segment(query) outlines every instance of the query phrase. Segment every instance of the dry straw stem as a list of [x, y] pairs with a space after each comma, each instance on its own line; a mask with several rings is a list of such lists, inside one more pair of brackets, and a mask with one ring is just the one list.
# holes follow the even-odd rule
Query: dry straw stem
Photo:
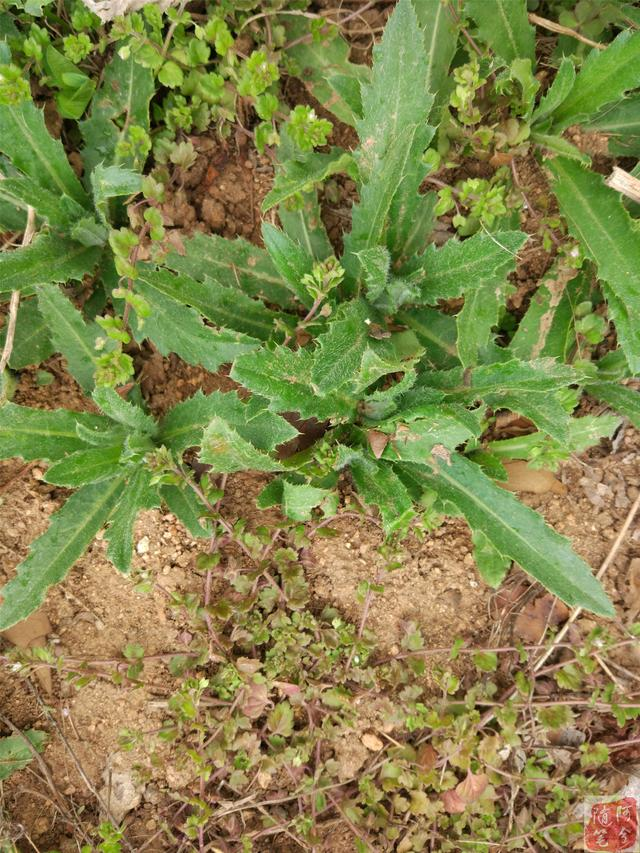
[[[0, 360], [0, 375], [1, 377], [10, 359], [13, 347], [20, 297], [20, 291], [14, 290], [11, 295], [7, 325], [7, 332], [5, 342]], [[33, 207], [28, 207], [27, 220], [22, 242], [23, 247], [28, 246], [32, 241], [35, 231], [35, 211]]]
[[614, 165], [611, 175], [605, 181], [606, 185], [621, 193], [634, 202], [640, 203], [640, 180], [624, 170]]
[[597, 49], [603, 50], [608, 46], [602, 43], [594, 41], [574, 30], [558, 23], [537, 15], [533, 13], [529, 13], [528, 18], [531, 23], [539, 26], [550, 31], [569, 36], [579, 41]]

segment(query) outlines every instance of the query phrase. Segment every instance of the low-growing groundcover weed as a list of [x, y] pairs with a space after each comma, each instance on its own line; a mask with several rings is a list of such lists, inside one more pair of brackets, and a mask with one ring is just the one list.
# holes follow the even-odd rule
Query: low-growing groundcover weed
[[[130, 691], [153, 684], [157, 696], [159, 666], [167, 666], [168, 685], [161, 724], [120, 731], [120, 750], [142, 750], [146, 760], [138, 766], [138, 780], [150, 781], [150, 768], [170, 762], [185, 780], [184, 789], [156, 811], [158, 830], [170, 850], [181, 846], [261, 852], [292, 842], [303, 851], [329, 844], [337, 831], [341, 850], [368, 853], [383, 851], [486, 851], [508, 844], [507, 849], [570, 849], [583, 835], [579, 808], [586, 796], [601, 793], [610, 760], [632, 739], [640, 708], [617, 676], [620, 651], [634, 643], [640, 624], [620, 639], [599, 626], [586, 631], [581, 641], [557, 642], [562, 659], [541, 671], [540, 663], [554, 646], [554, 638], [541, 645], [509, 645], [496, 651], [455, 642], [451, 649], [431, 649], [415, 623], [408, 623], [399, 644], [389, 654], [379, 648], [363, 621], [358, 629], [329, 606], [313, 613], [304, 571], [304, 552], [327, 527], [320, 521], [304, 527], [291, 521], [276, 532], [266, 527], [250, 532], [240, 524], [231, 533], [217, 525], [218, 547], [197, 559], [204, 592], [172, 593], [170, 607], [185, 625], [188, 638], [179, 653], [147, 654], [140, 643], [129, 643], [115, 660], [72, 659], [51, 649], [12, 650], [6, 659], [24, 675], [45, 663], [78, 689], [105, 678]], [[104, 822], [94, 834], [96, 851], [119, 851], [135, 838], [133, 826], [114, 827]], [[217, 592], [214, 600], [207, 592], [215, 575]], [[239, 548], [244, 556], [240, 567], [231, 555]]]
[[[444, 514], [463, 514], [472, 529], [478, 568], [488, 583], [498, 586], [513, 561], [569, 604], [611, 616], [613, 608], [589, 568], [543, 520], [495, 482], [506, 479], [495, 444], [488, 448], [482, 438], [496, 411], [512, 410], [532, 421], [538, 457], [556, 460], [613, 433], [615, 417], [573, 417], [582, 388], [638, 420], [637, 394], [618, 381], [639, 367], [640, 251], [634, 224], [616, 192], [563, 149], [546, 162], [573, 242], [513, 333], [496, 338], [511, 287], [508, 277], [528, 236], [515, 228], [482, 227], [465, 240], [453, 239], [438, 249], [431, 241], [436, 196], [417, 192], [433, 163], [429, 148], [446, 104], [448, 77], [442, 70], [453, 58], [459, 33], [446, 5], [402, 2], [395, 9], [360, 85], [338, 85], [361, 141], [356, 150], [300, 151], [296, 121], [282, 131], [279, 169], [263, 210], [278, 209], [281, 226], [263, 222], [265, 249], [202, 234], [186, 242], [185, 253], [166, 252], [162, 219], [155, 203], [164, 190], [160, 171], [142, 180], [118, 117], [136, 112], [144, 130], [152, 88], [134, 87], [135, 101], [122, 101], [123, 91], [95, 103], [91, 115], [108, 129], [108, 161], [94, 166], [87, 191], [68, 164], [61, 144], [48, 136], [40, 113], [14, 77], [4, 78], [5, 104], [0, 107], [0, 147], [10, 163], [0, 189], [16, 213], [32, 207], [40, 223], [33, 243], [0, 256], [3, 292], [22, 294], [24, 333], [42, 344], [37, 360], [57, 349], [104, 415], [37, 411], [6, 402], [0, 409], [0, 455], [50, 461], [47, 481], [77, 489], [3, 591], [0, 626], [13, 625], [41, 603], [48, 587], [60, 579], [105, 525], [110, 557], [120, 570], [128, 571], [133, 524], [139, 511], [164, 501], [198, 535], [209, 535], [201, 520], [215, 503], [184, 469], [183, 451], [199, 446], [199, 461], [220, 475], [251, 469], [276, 475], [259, 498], [260, 507], [278, 505], [296, 522], [336, 512], [340, 477], [349, 476], [364, 504], [377, 508], [386, 535], [403, 535], [413, 523], [429, 525]], [[604, 109], [607, 98], [619, 99], [640, 82], [640, 33], [621, 32], [607, 49], [591, 53], [578, 73], [566, 58], [547, 94], [529, 112], [548, 138]], [[159, 425], [138, 405], [109, 388], [129, 382], [132, 372], [131, 345], [144, 340], [211, 370], [232, 362], [231, 377], [252, 395], [200, 394], [176, 406]], [[316, 184], [340, 170], [355, 178], [359, 193], [341, 257], [336, 259], [319, 216]], [[582, 318], [598, 300], [604, 300], [621, 348], [595, 361]], [[531, 67], [533, 36], [523, 3], [511, 2], [509, 40], [495, 49]], [[100, 261], [105, 264], [83, 316], [57, 284], [90, 273]], [[130, 197], [142, 188], [146, 201], [142, 229], [114, 228], [114, 199]], [[315, 421], [321, 435], [305, 450], [288, 457], [277, 450], [298, 434], [293, 422]], [[464, 7], [487, 43], [493, 43], [482, 3]], [[130, 56], [113, 58], [103, 77], [137, 75]], [[138, 261], [139, 247], [148, 238], [156, 248], [147, 262]], [[462, 297], [465, 304], [454, 316], [442, 304]], [[189, 161], [188, 147], [175, 146], [176, 162]], [[462, 94], [455, 102], [460, 115], [466, 103]]]

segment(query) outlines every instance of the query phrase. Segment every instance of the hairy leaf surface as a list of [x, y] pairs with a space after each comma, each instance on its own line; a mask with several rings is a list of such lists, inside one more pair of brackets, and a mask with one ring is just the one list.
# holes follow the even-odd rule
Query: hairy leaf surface
[[329, 153], [323, 153], [314, 151], [301, 153], [284, 161], [276, 175], [272, 189], [263, 200], [261, 212], [265, 213], [270, 209], [297, 194], [307, 192], [317, 184], [321, 184], [331, 175], [342, 172], [350, 173], [354, 177], [355, 173], [353, 156], [349, 153], [340, 148], [334, 147]]
[[345, 80], [364, 82], [370, 73], [367, 67], [349, 62], [349, 45], [342, 37], [312, 38], [308, 30], [308, 23], [295, 18], [288, 18], [287, 23], [287, 33], [290, 41], [299, 42], [287, 49], [287, 55], [294, 64], [295, 74], [305, 85], [318, 102], [342, 121], [353, 126], [356, 119], [352, 105], [343, 96], [345, 89]]
[[610, 315], [616, 325], [619, 340], [632, 371], [636, 373], [640, 372], [640, 325], [637, 319], [640, 315], [640, 242], [637, 231], [615, 190], [605, 186], [600, 175], [587, 171], [577, 164], [564, 158], [557, 158], [547, 164], [555, 177], [554, 190], [572, 235], [579, 239], [587, 256], [597, 264], [600, 278], [605, 282], [604, 291], [609, 303]]
[[49, 323], [51, 343], [65, 358], [69, 370], [85, 392], [90, 392], [94, 386], [94, 350], [96, 337], [100, 332], [99, 327], [93, 327], [86, 324], [81, 314], [59, 288], [52, 286], [38, 288], [38, 305], [43, 318]]
[[418, 261], [408, 265], [404, 272], [421, 272], [422, 276], [415, 279], [421, 293], [419, 304], [434, 305], [438, 300], [462, 296], [467, 288], [486, 288], [491, 281], [501, 286], [507, 274], [514, 267], [517, 252], [526, 238], [520, 231], [508, 231], [495, 234], [479, 233], [464, 241], [453, 239], [448, 241], [440, 248], [430, 245]]
[[313, 256], [306, 251], [285, 233], [268, 222], [264, 222], [262, 226], [262, 234], [265, 245], [274, 264], [296, 299], [307, 309], [311, 307], [313, 299], [302, 283], [302, 277], [311, 272], [314, 260]]
[[545, 123], [566, 99], [573, 88], [576, 74], [572, 60], [568, 57], [563, 57], [557, 72], [551, 85], [545, 94], [541, 99], [532, 116], [532, 123], [541, 125]]
[[343, 395], [336, 391], [331, 391], [321, 396], [312, 388], [313, 355], [303, 348], [295, 352], [281, 345], [268, 353], [252, 353], [241, 356], [235, 360], [230, 376], [253, 392], [270, 400], [270, 410], [277, 412], [297, 412], [303, 418], [316, 418], [321, 421], [330, 418], [343, 419], [353, 415], [357, 401], [349, 394]]
[[126, 485], [121, 499], [111, 517], [104, 537], [108, 543], [107, 556], [119, 571], [126, 574], [130, 571], [133, 546], [134, 525], [138, 514], [141, 510], [159, 507], [160, 501], [157, 489], [151, 486], [151, 473], [147, 468], [139, 467], [134, 470]]
[[640, 428], [640, 391], [618, 383], [610, 382], [588, 383], [587, 390], [592, 396], [608, 404], [623, 416], [627, 417], [636, 428]]
[[281, 465], [241, 436], [237, 430], [219, 416], [214, 416], [205, 430], [203, 434], [200, 456], [201, 461], [212, 466], [214, 471], [222, 473], [230, 473], [246, 470], [264, 471], [268, 472], [281, 470]]
[[274, 266], [266, 251], [241, 238], [231, 240], [215, 235], [196, 234], [184, 243], [186, 253], [182, 256], [176, 252], [170, 253], [166, 261], [167, 266], [198, 281], [202, 281], [205, 277], [213, 279], [217, 283], [244, 293], [249, 296], [262, 298], [285, 307], [291, 300], [291, 295]]
[[[39, 311], [36, 299], [21, 300], [19, 308], [16, 326], [14, 344], [9, 361], [9, 366], [15, 370], [19, 370], [29, 365], [39, 364], [53, 354], [56, 351], [49, 338], [49, 325]], [[0, 347], [3, 347], [6, 335], [6, 327], [0, 331]]]
[[600, 583], [594, 576], [591, 569], [572, 549], [568, 540], [547, 526], [541, 516], [521, 503], [510, 493], [494, 484], [478, 466], [454, 452], [448, 460], [438, 458], [434, 463], [434, 472], [424, 478], [437, 491], [441, 498], [450, 501], [460, 509], [474, 530], [482, 530], [499, 552], [518, 562], [523, 569], [570, 606], [579, 606], [604, 616], [613, 616], [615, 612]]
[[230, 363], [239, 354], [251, 351], [258, 346], [258, 341], [249, 337], [241, 332], [228, 329], [214, 329], [204, 324], [201, 317], [197, 311], [178, 302], [152, 285], [158, 278], [136, 281], [137, 290], [147, 301], [151, 309], [151, 315], [145, 319], [140, 335], [153, 341], [154, 346], [164, 355], [174, 352], [188, 363], [202, 366], [211, 371], [217, 370], [221, 364]]
[[41, 605], [50, 586], [61, 581], [75, 562], [79, 559], [108, 519], [124, 490], [124, 481], [117, 477], [111, 480], [85, 486], [71, 496], [60, 510], [52, 516], [48, 530], [31, 545], [29, 555], [17, 568], [16, 574], [0, 591], [4, 600], [0, 606], [0, 630], [4, 630], [27, 616]]
[[494, 50], [496, 54], [509, 63], [518, 58], [527, 58], [535, 63], [535, 31], [528, 21], [526, 0], [465, 0], [464, 10], [475, 20], [481, 39]]
[[[116, 148], [119, 141], [125, 137], [127, 127], [135, 125], [149, 131], [149, 103], [155, 92], [154, 76], [152, 70], [137, 63], [132, 55], [123, 60], [116, 51], [105, 67], [101, 85], [93, 97], [89, 119], [78, 123], [85, 143], [82, 155], [87, 173], [91, 173], [99, 163], [112, 166], [116, 160]], [[129, 155], [120, 159], [120, 165], [134, 167], [133, 158]]]
[[46, 482], [70, 488], [75, 488], [114, 477], [119, 471], [119, 463], [123, 445], [113, 447], [93, 447], [76, 451], [50, 466], [45, 475]]
[[48, 234], [39, 234], [31, 245], [10, 251], [0, 253], [0, 284], [1, 292], [8, 292], [18, 290], [25, 295], [32, 295], [36, 286], [52, 283], [65, 283], [70, 280], [81, 280], [85, 274], [90, 274], [99, 260], [100, 250], [96, 247], [87, 247], [76, 242]]
[[627, 30], [620, 33], [612, 43], [604, 50], [593, 49], [586, 58], [569, 94], [557, 108], [553, 114], [553, 128], [560, 131], [573, 123], [592, 117], [607, 104], [620, 100], [627, 91], [640, 85], [640, 32], [632, 32]]
[[68, 196], [85, 208], [90, 208], [89, 199], [68, 161], [62, 143], [51, 136], [46, 128], [43, 113], [29, 100], [16, 105], [0, 105], [0, 151], [7, 155], [17, 169], [29, 176], [46, 189], [59, 196]]
[[50, 411], [21, 406], [8, 402], [0, 406], [0, 458], [20, 457], [26, 461], [40, 460], [55, 461], [70, 453], [87, 448], [87, 444], [78, 435], [76, 426], [80, 425], [91, 433], [100, 434], [110, 429], [111, 425], [109, 420], [103, 416], [61, 409]]

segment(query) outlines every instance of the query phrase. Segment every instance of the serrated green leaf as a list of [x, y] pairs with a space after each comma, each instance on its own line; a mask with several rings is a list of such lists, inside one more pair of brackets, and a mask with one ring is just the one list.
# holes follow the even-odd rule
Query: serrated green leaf
[[473, 553], [478, 570], [484, 581], [494, 588], [499, 587], [506, 575], [511, 565], [511, 559], [499, 552], [481, 529], [473, 529], [472, 538], [474, 548]]
[[70, 280], [81, 280], [84, 275], [92, 272], [100, 257], [100, 251], [95, 247], [88, 247], [61, 237], [48, 234], [39, 234], [31, 245], [0, 254], [0, 288], [6, 293], [18, 289], [23, 295], [31, 295], [37, 286], [52, 283], [65, 283]]
[[[482, 365], [464, 373], [460, 368], [441, 373], [429, 373], [429, 386], [426, 390], [429, 396], [435, 389], [443, 390], [448, 400], [470, 404], [479, 399], [496, 409], [505, 408], [522, 414], [559, 442], [567, 441], [570, 417], [555, 393], [578, 381], [578, 376], [571, 366], [559, 364], [553, 359], [539, 359], [529, 362], [513, 360], [487, 365]], [[407, 405], [420, 398], [421, 388], [407, 394]]]
[[586, 389], [593, 397], [608, 404], [616, 411], [628, 419], [636, 428], [640, 428], [640, 391], [619, 383], [611, 382], [597, 382], [587, 384]]
[[[245, 351], [254, 346], [256, 340], [268, 340], [272, 335], [276, 321], [285, 323], [288, 317], [282, 313], [270, 310], [259, 301], [251, 298], [238, 289], [222, 285], [209, 279], [201, 282], [184, 275], [174, 275], [166, 270], [153, 270], [144, 267], [140, 272], [137, 284], [144, 292], [148, 300], [156, 299], [161, 311], [180, 310], [178, 304], [189, 305], [232, 336], [228, 343], [245, 346]], [[192, 313], [185, 309], [181, 314], [185, 324], [193, 328], [194, 322], [186, 317]], [[165, 336], [172, 327], [163, 325]], [[155, 327], [156, 334], [163, 331]], [[153, 321], [152, 316], [144, 322]], [[200, 336], [209, 334], [206, 330]], [[162, 299], [163, 295], [171, 300]], [[188, 346], [188, 340], [183, 342]]]
[[545, 394], [565, 388], [569, 385], [578, 381], [578, 373], [570, 366], [560, 364], [550, 357], [524, 362], [514, 359], [498, 363], [478, 366], [466, 372], [459, 368], [443, 372], [430, 373], [428, 379], [428, 388], [441, 389], [449, 397], [458, 401], [472, 401], [477, 398], [483, 398], [488, 394], [521, 392]]
[[364, 301], [348, 302], [338, 310], [327, 331], [317, 337], [317, 348], [313, 355], [313, 365], [311, 377], [314, 388], [323, 394], [339, 389], [346, 385], [352, 385], [361, 364], [363, 356], [368, 344], [369, 330], [367, 323], [369, 312]]
[[[492, 330], [498, 323], [501, 309], [506, 302], [507, 295], [514, 288], [507, 280], [507, 274], [515, 269], [516, 257], [512, 254], [509, 261], [496, 268], [493, 273], [489, 270], [465, 287], [464, 294], [465, 299], [463, 308], [455, 318], [458, 332], [457, 349], [461, 363], [465, 366], [477, 364], [480, 354], [492, 338]], [[519, 234], [520, 238], [509, 241], [508, 249], [517, 253], [528, 238], [526, 234]], [[498, 239], [505, 234], [499, 234]]]
[[157, 431], [157, 425], [154, 419], [139, 406], [125, 400], [112, 387], [102, 386], [95, 389], [92, 395], [94, 401], [104, 414], [114, 421], [127, 427], [133, 431], [138, 431], [153, 436]]
[[26, 461], [41, 460], [54, 462], [73, 452], [86, 449], [87, 445], [77, 434], [76, 428], [78, 424], [95, 434], [99, 434], [108, 431], [112, 425], [108, 419], [102, 416], [83, 412], [77, 412], [61, 409], [51, 411], [31, 408], [7, 402], [0, 406], [0, 458], [20, 457]]
[[149, 305], [151, 312], [144, 320], [144, 325], [136, 333], [136, 337], [149, 338], [157, 349], [164, 355], [174, 352], [188, 363], [202, 366], [211, 371], [217, 370], [221, 364], [232, 362], [237, 355], [252, 351], [259, 345], [259, 341], [240, 332], [227, 329], [214, 329], [204, 324], [198, 312], [162, 292], [163, 288], [157, 287], [159, 276], [164, 276], [167, 282], [175, 277], [165, 272], [158, 272], [156, 276], [140, 277], [136, 282], [136, 289]]
[[375, 302], [386, 290], [391, 264], [391, 258], [389, 250], [383, 246], [375, 246], [358, 252], [358, 258], [362, 268], [365, 288], [367, 296], [370, 301]]
[[620, 100], [626, 92], [640, 85], [640, 33], [627, 30], [620, 33], [616, 38], [605, 50], [593, 49], [586, 58], [569, 94], [553, 113], [553, 129], [558, 131], [580, 121], [591, 118], [607, 104]]
[[59, 90], [55, 93], [55, 100], [62, 118], [77, 120], [82, 116], [95, 90], [96, 84], [90, 77], [80, 72], [79, 68], [50, 44], [46, 48], [44, 54], [44, 68], [50, 78], [54, 88]]
[[313, 151], [301, 153], [284, 161], [276, 175], [272, 189], [263, 200], [262, 207], [263, 213], [299, 193], [306, 193], [313, 189], [315, 184], [321, 184], [329, 177], [337, 173], [349, 173], [354, 178], [356, 170], [353, 156], [341, 148], [333, 147], [330, 152], [324, 153]]
[[285, 307], [291, 300], [291, 294], [281, 279], [266, 251], [240, 238], [229, 240], [216, 235], [196, 234], [184, 243], [185, 255], [171, 252], [166, 260], [166, 265], [170, 268], [190, 276], [197, 281], [202, 281], [205, 277], [213, 279], [217, 283], [252, 297], [258, 297]]
[[[417, 190], [429, 171], [427, 167], [421, 165], [421, 152], [416, 150], [416, 155], [410, 162], [411, 167], [401, 182], [395, 195], [391, 206], [386, 234], [386, 244], [396, 263], [402, 265], [415, 256], [423, 253], [432, 234], [435, 217], [435, 208], [438, 196], [434, 191], [420, 194]], [[417, 136], [414, 140], [414, 149], [421, 149], [425, 135]]]
[[426, 482], [439, 493], [440, 498], [451, 502], [461, 510], [473, 529], [483, 531], [494, 547], [501, 553], [517, 562], [529, 574], [568, 605], [581, 607], [604, 616], [613, 616], [615, 612], [600, 583], [594, 576], [591, 569], [571, 548], [569, 541], [547, 526], [541, 516], [520, 502], [509, 492], [496, 486], [476, 465], [458, 454], [452, 453], [449, 460], [437, 458], [434, 462], [433, 473], [426, 476]]
[[480, 37], [496, 54], [508, 63], [519, 58], [526, 58], [535, 63], [535, 31], [528, 21], [526, 0], [469, 0], [465, 0], [464, 9], [466, 14], [470, 15], [476, 23]]
[[459, 360], [456, 347], [457, 335], [455, 317], [443, 313], [434, 308], [423, 307], [399, 312], [397, 316], [397, 321], [412, 329], [425, 350], [423, 360], [431, 369], [446, 370], [459, 365]]
[[463, 241], [452, 239], [439, 249], [431, 243], [421, 258], [406, 266], [404, 273], [422, 272], [422, 276], [416, 279], [416, 283], [422, 292], [418, 304], [435, 305], [439, 299], [447, 299], [462, 296], [468, 287], [485, 288], [490, 281], [501, 284], [508, 271], [514, 267], [517, 252], [526, 238], [520, 231], [507, 231], [494, 234], [479, 233]]
[[112, 447], [95, 447], [79, 450], [50, 466], [45, 475], [46, 482], [70, 488], [77, 488], [81, 486], [111, 478], [118, 473], [122, 448], [122, 444]]
[[234, 427], [242, 437], [263, 451], [272, 451], [279, 445], [296, 437], [299, 433], [291, 424], [266, 408], [266, 402], [254, 396], [247, 402], [241, 400], [235, 392], [225, 393], [216, 391], [206, 396], [200, 392], [173, 407], [167, 414], [161, 423], [159, 441], [175, 452], [182, 452], [188, 447], [200, 445], [203, 429], [217, 416], [224, 420]]
[[361, 181], [359, 202], [352, 209], [352, 229], [345, 239], [345, 266], [353, 279], [357, 277], [358, 265], [352, 256], [363, 250], [380, 244], [395, 194], [400, 187], [402, 201], [398, 209], [405, 209], [407, 199], [414, 199], [425, 171], [418, 160], [430, 138], [430, 129], [425, 125], [434, 99], [428, 89], [430, 67], [424, 48], [424, 36], [410, 0], [400, 0], [387, 23], [381, 42], [374, 47], [374, 59], [371, 80], [362, 90], [363, 117], [355, 122], [361, 144], [356, 154]]
[[214, 416], [204, 431], [202, 441], [200, 456], [201, 461], [212, 466], [214, 471], [221, 473], [230, 473], [247, 470], [252, 470], [269, 472], [281, 470], [282, 466], [276, 461], [247, 441], [231, 426], [219, 416]]
[[129, 479], [120, 501], [110, 518], [104, 537], [108, 542], [107, 556], [119, 571], [126, 574], [130, 571], [132, 554], [134, 525], [138, 514], [142, 510], [155, 508], [159, 506], [160, 502], [157, 489], [151, 486], [151, 473], [147, 468], [141, 467], [136, 469]]
[[640, 324], [636, 321], [640, 314], [640, 241], [635, 227], [616, 192], [604, 184], [601, 176], [586, 170], [572, 161], [561, 157], [547, 163], [555, 178], [553, 188], [572, 235], [580, 240], [586, 255], [597, 264], [600, 278], [604, 281], [604, 291], [609, 303], [609, 313], [616, 326], [618, 337], [632, 372], [640, 373]]
[[[401, 405], [398, 413], [393, 417], [402, 424], [393, 437], [393, 442], [387, 445], [384, 452], [384, 458], [390, 461], [397, 460], [422, 464], [426, 464], [433, 449], [438, 444], [451, 450], [474, 437], [478, 437], [482, 431], [479, 419], [461, 407], [437, 405], [422, 407], [419, 418], [416, 412], [407, 412]], [[380, 424], [381, 429], [386, 432], [392, 425]]]
[[[32, 729], [24, 731], [20, 734], [16, 734], [0, 738], [0, 782], [5, 780], [13, 773], [24, 769], [33, 759], [33, 751], [28, 747], [30, 743], [38, 752], [42, 752], [48, 736], [46, 732]], [[7, 853], [12, 853], [10, 845], [7, 849]]]
[[268, 222], [264, 222], [262, 226], [262, 234], [265, 245], [273, 263], [295, 297], [305, 308], [309, 309], [313, 303], [313, 299], [302, 282], [303, 276], [309, 274], [313, 268], [314, 258], [297, 243], [282, 231]]
[[38, 287], [38, 307], [44, 319], [49, 323], [51, 342], [64, 357], [70, 372], [83, 389], [88, 393], [93, 389], [95, 368], [94, 351], [97, 329], [85, 323], [80, 313], [58, 287]]
[[289, 237], [297, 242], [316, 260], [324, 260], [333, 254], [333, 248], [329, 240], [321, 215], [321, 210], [316, 190], [302, 194], [300, 202], [294, 209], [288, 210], [285, 205], [281, 205], [277, 211], [284, 231]]
[[160, 493], [168, 508], [184, 526], [191, 535], [196, 538], [209, 538], [211, 534], [211, 522], [202, 523], [200, 518], [208, 512], [202, 505], [192, 489], [186, 486], [182, 488], [164, 484], [160, 489]]
[[38, 217], [47, 222], [53, 229], [68, 230], [72, 221], [86, 215], [86, 209], [67, 196], [61, 204], [60, 193], [55, 193], [42, 186], [35, 180], [28, 176], [10, 177], [0, 180], [0, 199], [23, 210], [33, 207]]
[[[369, 71], [366, 66], [349, 63], [349, 45], [342, 37], [336, 36], [327, 38], [313, 39], [308, 35], [309, 30], [307, 21], [289, 17], [286, 22], [289, 41], [303, 40], [287, 49], [287, 56], [295, 65], [295, 74], [304, 84], [318, 102], [342, 121], [353, 126], [356, 118], [352, 106], [341, 95], [338, 89], [344, 92], [344, 77], [360, 82], [367, 80]], [[332, 84], [332, 74], [338, 77], [336, 84]]]
[[51, 137], [46, 129], [43, 114], [30, 100], [16, 105], [0, 105], [0, 151], [7, 155], [17, 169], [32, 178], [44, 188], [59, 196], [68, 196], [86, 209], [90, 209], [89, 199], [68, 161], [61, 142]]
[[0, 630], [4, 630], [26, 617], [41, 605], [50, 586], [62, 580], [72, 566], [82, 555], [98, 532], [103, 527], [124, 491], [124, 482], [120, 477], [107, 481], [85, 486], [71, 496], [62, 508], [52, 516], [47, 531], [31, 545], [29, 555], [17, 568], [15, 576], [0, 590], [3, 600], [0, 606]]
[[607, 134], [609, 138], [609, 153], [618, 155], [637, 156], [640, 152], [640, 95], [635, 93], [619, 102], [605, 106], [600, 113], [585, 122], [584, 126], [588, 129]]
[[531, 299], [530, 304], [511, 341], [508, 348], [512, 355], [521, 360], [528, 360], [544, 357], [556, 358], [563, 362], [568, 362], [578, 342], [574, 322], [574, 308], [587, 297], [590, 288], [587, 276], [576, 269], [556, 263], [545, 275]]
[[142, 175], [138, 172], [118, 166], [106, 166], [97, 163], [90, 176], [94, 202], [97, 209], [104, 208], [106, 201], [111, 198], [137, 194], [141, 190], [142, 182]]
[[315, 487], [305, 484], [294, 484], [285, 479], [282, 483], [282, 507], [285, 515], [295, 521], [306, 521], [312, 518], [312, 510], [320, 504], [331, 494], [331, 490]]
[[[21, 300], [19, 308], [16, 326], [14, 344], [9, 361], [9, 366], [15, 370], [19, 370], [29, 365], [39, 364], [53, 354], [55, 350], [49, 338], [49, 326], [40, 313], [35, 299]], [[6, 327], [0, 331], [0, 348], [4, 346], [6, 334]]]
[[564, 56], [552, 83], [534, 111], [532, 117], [532, 125], [544, 125], [553, 113], [565, 101], [572, 89], [575, 81], [575, 70], [572, 59]]
[[[189, 447], [200, 445], [203, 430], [217, 413], [227, 411], [229, 407], [226, 394], [217, 391], [205, 396], [201, 391], [197, 391], [193, 396], [177, 404], [168, 412], [160, 423], [158, 441], [176, 453], [181, 453]], [[237, 395], [231, 395], [238, 400]]]
[[352, 229], [344, 238], [345, 253], [342, 262], [350, 277], [357, 281], [359, 269], [357, 257], [360, 252], [382, 243], [395, 192], [401, 183], [409, 162], [417, 129], [416, 125], [409, 125], [400, 133], [388, 154], [382, 157], [377, 168], [368, 181], [360, 187], [360, 201], [352, 206]]
[[387, 23], [381, 42], [374, 47], [371, 81], [363, 86], [363, 117], [355, 123], [361, 145], [356, 155], [361, 179], [366, 184], [377, 174], [408, 127], [424, 123], [434, 97], [428, 92], [429, 67], [424, 48], [423, 34], [410, 0], [400, 0]]
[[591, 162], [591, 158], [570, 142], [560, 135], [550, 134], [544, 134], [534, 130], [530, 135], [531, 142], [542, 147], [547, 152], [566, 157], [588, 166]]
[[424, 47], [427, 59], [427, 90], [436, 97], [436, 106], [443, 103], [451, 62], [455, 53], [458, 36], [458, 25], [447, 4], [436, 0], [412, 0], [419, 24], [423, 31], [424, 37]]
[[[116, 146], [125, 136], [127, 128], [133, 125], [149, 130], [149, 103], [155, 92], [154, 76], [152, 71], [135, 62], [133, 54], [123, 60], [116, 51], [105, 67], [101, 85], [93, 97], [89, 119], [78, 123], [85, 145], [82, 154], [86, 174], [90, 174], [100, 162], [110, 166], [116, 162]], [[120, 165], [134, 167], [133, 157], [129, 156], [120, 160]]]
[[270, 402], [269, 408], [276, 412], [296, 412], [303, 418], [316, 418], [320, 420], [349, 418], [354, 413], [357, 401], [350, 395], [342, 395], [335, 390], [321, 396], [312, 388], [312, 372], [314, 368], [314, 358], [308, 350], [300, 349], [295, 352], [285, 347], [280, 346], [266, 353], [262, 352], [246, 354], [237, 358], [232, 368], [231, 377], [255, 393], [267, 398]]
[[378, 508], [382, 519], [384, 531], [387, 536], [394, 532], [406, 529], [415, 514], [411, 497], [405, 486], [389, 463], [356, 455], [349, 464], [355, 486], [365, 503]]

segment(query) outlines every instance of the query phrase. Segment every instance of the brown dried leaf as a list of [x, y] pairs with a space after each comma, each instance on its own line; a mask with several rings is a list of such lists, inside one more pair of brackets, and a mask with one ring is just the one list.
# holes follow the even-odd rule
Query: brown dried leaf
[[245, 687], [245, 697], [241, 709], [242, 713], [251, 719], [257, 719], [263, 714], [267, 707], [272, 705], [268, 696], [268, 692], [266, 684], [259, 682], [252, 682]]
[[438, 754], [434, 748], [430, 743], [425, 743], [418, 748], [417, 758], [417, 762], [420, 767], [425, 770], [430, 770], [435, 768], [438, 758]]
[[485, 773], [475, 774], [468, 770], [467, 777], [455, 787], [455, 792], [463, 803], [472, 803], [478, 800], [488, 785], [488, 777]]
[[550, 594], [545, 594], [529, 603], [517, 617], [514, 624], [514, 635], [527, 643], [537, 643], [541, 641], [547, 627], [555, 627], [566, 621], [570, 613], [569, 608], [563, 603]]
[[539, 494], [551, 492], [562, 495], [566, 494], [566, 488], [554, 475], [551, 471], [531, 468], [524, 460], [514, 460], [503, 463], [509, 479], [505, 482], [497, 484], [510, 491], [519, 492], [529, 492]]
[[463, 813], [466, 809], [466, 803], [461, 799], [456, 790], [450, 790], [443, 793], [441, 798], [446, 812], [450, 814], [454, 814]]
[[[47, 635], [51, 632], [52, 627], [44, 608], [40, 608], [25, 619], [0, 633], [3, 637], [16, 647], [22, 649], [27, 649], [47, 645]], [[52, 678], [50, 668], [42, 666], [35, 669], [35, 673], [41, 686], [46, 693], [52, 695]]]
[[367, 436], [370, 447], [376, 459], [380, 459], [390, 439], [390, 436], [378, 430], [373, 429], [368, 431]]

